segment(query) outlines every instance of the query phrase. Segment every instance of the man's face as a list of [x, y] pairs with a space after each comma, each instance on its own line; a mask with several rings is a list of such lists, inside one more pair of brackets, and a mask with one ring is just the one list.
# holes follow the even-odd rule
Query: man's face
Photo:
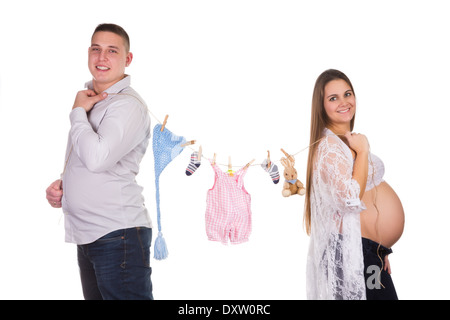
[[92, 42], [89, 51], [88, 66], [94, 80], [94, 88], [101, 90], [100, 92], [105, 90], [123, 78], [125, 73], [125, 68], [132, 62], [132, 53], [127, 52], [123, 38], [114, 33], [101, 31], [94, 34], [92, 38]]

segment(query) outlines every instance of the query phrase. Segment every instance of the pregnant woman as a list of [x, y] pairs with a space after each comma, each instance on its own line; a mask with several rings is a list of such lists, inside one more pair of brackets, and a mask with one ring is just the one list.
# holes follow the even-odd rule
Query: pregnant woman
[[390, 274], [390, 266], [387, 256], [392, 252], [391, 248], [401, 236], [404, 226], [404, 214], [401, 202], [393, 189], [383, 180], [384, 166], [380, 158], [371, 153], [367, 139], [363, 134], [352, 133], [355, 119], [356, 105], [355, 95], [352, 84], [345, 74], [337, 70], [327, 70], [318, 77], [313, 93], [311, 123], [311, 146], [309, 152], [306, 183], [307, 187], [305, 206], [305, 226], [310, 239], [307, 267], [307, 299], [398, 299]]

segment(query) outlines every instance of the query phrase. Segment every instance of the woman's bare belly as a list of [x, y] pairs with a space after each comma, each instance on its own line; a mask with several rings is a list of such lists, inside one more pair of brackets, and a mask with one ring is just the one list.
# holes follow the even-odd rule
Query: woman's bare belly
[[362, 199], [367, 208], [366, 210], [362, 211], [360, 215], [361, 219], [361, 229], [362, 237], [367, 238], [379, 243], [388, 248], [391, 248], [399, 239], [403, 233], [405, 217], [402, 205], [400, 200], [395, 192], [386, 182], [382, 182], [377, 186], [368, 191], [365, 192]]

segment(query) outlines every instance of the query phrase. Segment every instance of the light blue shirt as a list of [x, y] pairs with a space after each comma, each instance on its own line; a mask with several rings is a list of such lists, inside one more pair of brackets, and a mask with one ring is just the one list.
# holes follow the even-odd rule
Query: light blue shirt
[[[70, 114], [71, 126], [66, 154], [67, 163], [63, 177], [63, 192], [62, 205], [65, 218], [65, 240], [72, 243], [85, 244], [93, 242], [99, 238], [115, 230], [141, 226], [151, 228], [152, 224], [144, 203], [142, 192], [143, 188], [137, 184], [135, 178], [139, 171], [139, 165], [146, 151], [151, 134], [150, 125], [150, 117], [141, 97], [130, 87], [130, 75], [126, 77], [109, 88], [105, 91], [109, 94], [107, 98], [97, 103], [88, 114], [80, 107], [73, 109]], [[86, 84], [87, 88], [93, 89], [92, 81]]]

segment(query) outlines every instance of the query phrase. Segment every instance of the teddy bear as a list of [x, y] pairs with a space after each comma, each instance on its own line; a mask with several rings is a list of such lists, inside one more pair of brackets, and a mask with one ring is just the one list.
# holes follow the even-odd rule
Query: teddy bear
[[293, 156], [289, 155], [282, 149], [281, 150], [285, 153], [288, 158], [281, 158], [281, 162], [284, 167], [284, 173], [285, 181], [283, 187], [282, 194], [285, 198], [295, 194], [304, 195], [306, 191], [302, 182], [298, 178], [297, 171], [294, 167], [295, 163], [295, 160]]

